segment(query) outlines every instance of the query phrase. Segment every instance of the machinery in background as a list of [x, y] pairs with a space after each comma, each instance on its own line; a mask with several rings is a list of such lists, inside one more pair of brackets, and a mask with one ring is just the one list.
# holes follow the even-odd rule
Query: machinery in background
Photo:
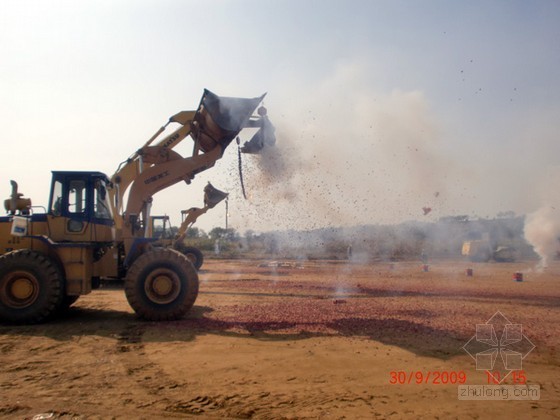
[[173, 232], [170, 222], [170, 218], [166, 215], [161, 216], [151, 216], [150, 230], [147, 236], [157, 239], [156, 245], [170, 247], [180, 252], [186, 256], [197, 270], [201, 269], [204, 259], [203, 253], [197, 248], [188, 244], [187, 235], [188, 229], [192, 227], [198, 218], [209, 210], [228, 197], [228, 194], [217, 189], [209, 182], [204, 189], [204, 207], [200, 208], [195, 207], [181, 211], [182, 223], [177, 232]]
[[487, 262], [491, 260], [498, 262], [515, 262], [517, 258], [517, 251], [514, 247], [502, 245], [493, 248], [489, 239], [480, 239], [478, 240], [474, 240], [464, 241], [462, 247], [462, 255], [466, 257], [473, 262]]

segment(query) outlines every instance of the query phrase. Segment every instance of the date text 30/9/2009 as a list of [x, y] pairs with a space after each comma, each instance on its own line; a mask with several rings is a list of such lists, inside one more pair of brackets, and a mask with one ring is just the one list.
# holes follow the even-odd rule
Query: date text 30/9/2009
[[391, 371], [389, 382], [392, 385], [419, 384], [431, 384], [435, 385], [456, 384], [466, 384], [467, 376], [464, 371], [411, 371], [407, 372], [403, 371]]

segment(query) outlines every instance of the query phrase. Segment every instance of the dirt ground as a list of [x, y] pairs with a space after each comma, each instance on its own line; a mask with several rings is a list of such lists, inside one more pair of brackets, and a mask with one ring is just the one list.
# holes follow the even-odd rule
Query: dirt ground
[[[120, 287], [107, 286], [79, 299], [65, 316], [43, 325], [25, 326], [0, 325], [0, 417], [21, 419], [66, 418], [234, 418], [560, 418], [560, 357], [557, 351], [560, 343], [560, 261], [541, 274], [531, 269], [535, 262], [473, 264], [462, 261], [431, 261], [425, 272], [421, 262], [359, 264], [333, 261], [288, 262], [208, 260], [200, 274], [200, 294], [191, 314], [181, 321], [162, 323], [137, 321]], [[540, 400], [466, 401], [458, 399], [459, 379], [466, 385], [488, 385], [488, 373], [476, 369], [476, 362], [463, 348], [476, 333], [477, 324], [486, 324], [498, 312], [512, 324], [521, 324], [524, 337], [536, 347], [523, 357], [523, 376], [528, 384], [540, 385]], [[513, 281], [512, 275], [523, 271], [524, 282]], [[513, 374], [502, 383], [516, 383]], [[466, 276], [466, 268], [473, 268], [473, 277]]]

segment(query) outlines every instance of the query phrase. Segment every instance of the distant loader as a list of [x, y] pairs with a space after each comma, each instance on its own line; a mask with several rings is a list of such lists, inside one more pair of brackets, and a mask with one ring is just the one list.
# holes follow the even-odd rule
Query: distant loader
[[462, 246], [462, 255], [468, 257], [469, 260], [473, 262], [488, 262], [491, 260], [498, 262], [516, 262], [517, 252], [515, 248], [508, 246], [498, 246], [493, 249], [488, 239], [480, 239], [476, 240], [465, 241]]
[[197, 270], [201, 269], [204, 259], [203, 253], [196, 247], [189, 245], [187, 238], [188, 229], [191, 228], [198, 218], [214, 207], [223, 200], [227, 198], [228, 194], [217, 189], [209, 181], [204, 190], [204, 207], [200, 208], [194, 207], [181, 211], [182, 219], [182, 224], [175, 233], [172, 229], [169, 216], [165, 215], [151, 216], [147, 236], [156, 239], [155, 245], [159, 246], [170, 247], [180, 252], [186, 256]]

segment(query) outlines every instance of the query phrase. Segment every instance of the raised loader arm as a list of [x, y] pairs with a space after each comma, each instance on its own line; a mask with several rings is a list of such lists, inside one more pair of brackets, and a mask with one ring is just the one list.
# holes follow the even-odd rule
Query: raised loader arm
[[[265, 95], [254, 98], [243, 98], [221, 97], [205, 89], [197, 111], [182, 111], [169, 119], [168, 123], [157, 131], [146, 144], [122, 164], [111, 179], [113, 187], [110, 191], [115, 217], [118, 239], [123, 240], [127, 254], [135, 238], [143, 236], [143, 227], [148, 219], [153, 195], [181, 181], [188, 183], [199, 173], [214, 166], [215, 162], [222, 157], [226, 148], [242, 129], [248, 127], [260, 128], [249, 143], [258, 143], [257, 147], [253, 144], [250, 152], [255, 152], [266, 144], [274, 144], [274, 129], [266, 117], [266, 111], [262, 106], [259, 112], [259, 117], [252, 117], [253, 112], [262, 101]], [[184, 157], [172, 149], [188, 136], [193, 140], [192, 155]], [[154, 142], [171, 122], [181, 124], [179, 128], [153, 145]], [[127, 190], [129, 190], [127, 203], [123, 210], [123, 199]], [[259, 136], [258, 142], [252, 140]], [[260, 141], [262, 137], [266, 142]]]

